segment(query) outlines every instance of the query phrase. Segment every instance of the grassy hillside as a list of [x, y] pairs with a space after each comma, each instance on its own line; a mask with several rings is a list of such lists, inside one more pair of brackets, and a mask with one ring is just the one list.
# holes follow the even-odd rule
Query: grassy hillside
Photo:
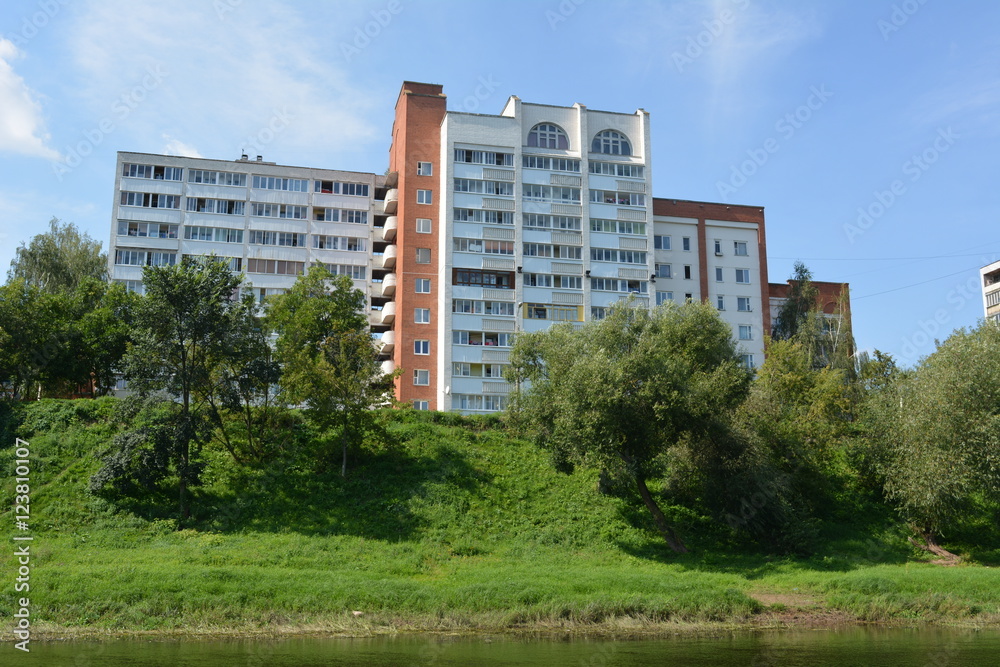
[[[51, 630], [223, 632], [286, 631], [378, 632], [405, 629], [497, 629], [563, 627], [618, 631], [672, 624], [783, 622], [796, 614], [838, 620], [931, 620], [988, 623], [1000, 618], [1000, 575], [984, 567], [943, 568], [915, 561], [899, 534], [877, 522], [863, 530], [840, 527], [828, 537], [819, 554], [805, 561], [779, 558], [729, 545], [724, 527], [683, 507], [666, 507], [694, 553], [678, 558], [665, 548], [637, 498], [601, 495], [595, 471], [556, 472], [543, 452], [480, 421], [435, 413], [395, 412], [383, 417], [388, 441], [355, 457], [345, 481], [338, 474], [318, 475], [286, 461], [258, 471], [235, 466], [224, 452], [209, 450], [204, 486], [196, 491], [193, 519], [178, 531], [172, 497], [149, 497], [142, 502], [112, 503], [89, 494], [86, 486], [116, 428], [111, 420], [113, 401], [46, 401], [28, 406], [16, 434], [32, 443], [32, 602], [34, 615]], [[9, 585], [0, 596], [0, 612], [7, 626], [17, 596]], [[13, 504], [13, 474], [2, 480], [5, 509]], [[13, 471], [13, 448], [0, 451], [4, 471]], [[4, 573], [15, 569], [9, 548], [0, 559]]]

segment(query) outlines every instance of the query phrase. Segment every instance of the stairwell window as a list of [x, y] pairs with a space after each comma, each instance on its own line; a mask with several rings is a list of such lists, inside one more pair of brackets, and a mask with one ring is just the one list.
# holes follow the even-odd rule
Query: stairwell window
[[414, 369], [413, 376], [413, 384], [416, 386], [429, 386], [429, 370], [418, 369]]
[[417, 204], [431, 204], [433, 203], [431, 190], [427, 190], [417, 189]]
[[421, 175], [428, 176], [432, 175], [433, 171], [431, 162], [417, 162], [417, 175]]

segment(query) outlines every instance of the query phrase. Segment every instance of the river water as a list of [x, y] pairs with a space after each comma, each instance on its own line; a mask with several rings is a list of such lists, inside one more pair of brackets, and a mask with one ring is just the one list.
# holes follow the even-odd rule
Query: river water
[[8, 646], [0, 647], [0, 665], [45, 665], [49, 667], [134, 667], [150, 665], [178, 667], [307, 667], [333, 665], [374, 667], [391, 666], [523, 665], [545, 667], [572, 665], [596, 667], [661, 665], [731, 667], [798, 666], [931, 667], [1000, 666], [1000, 630], [954, 630], [938, 628], [880, 629], [854, 627], [836, 630], [741, 633], [694, 637], [683, 634], [659, 639], [609, 640], [553, 637], [531, 638], [505, 636], [493, 637], [413, 636], [352, 639], [311, 637], [274, 640], [181, 641], [31, 642], [29, 655]]

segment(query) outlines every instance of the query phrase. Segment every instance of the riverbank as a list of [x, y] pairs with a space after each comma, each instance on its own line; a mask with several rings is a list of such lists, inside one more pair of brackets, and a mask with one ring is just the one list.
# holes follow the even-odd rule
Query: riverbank
[[[82, 418], [76, 405], [40, 406], [31, 430], [23, 432], [32, 449], [30, 600], [33, 638], [142, 636], [164, 638], [301, 635], [368, 636], [405, 633], [474, 634], [536, 633], [623, 636], [834, 626], [848, 624], [997, 626], [1000, 622], [1000, 570], [975, 564], [944, 568], [928, 563], [893, 525], [877, 516], [864, 526], [831, 525], [809, 558], [778, 556], [729, 541], [727, 526], [678, 506], [664, 506], [693, 551], [679, 557], [664, 546], [639, 502], [628, 495], [600, 493], [596, 471], [556, 472], [544, 451], [472, 421], [433, 422], [434, 416], [392, 416], [386, 427], [393, 441], [356, 457], [346, 479], [289, 466], [255, 470], [233, 465], [224, 451], [208, 450], [205, 483], [194, 495], [194, 517], [181, 526], [173, 518], [175, 497], [165, 494], [115, 502], [89, 494], [86, 484], [98, 465], [97, 456], [115, 432], [109, 422]], [[21, 594], [11, 585], [0, 590], [0, 618], [7, 633]], [[13, 549], [0, 554], [0, 572], [15, 571]], [[10, 479], [3, 481], [5, 497], [14, 497]]]

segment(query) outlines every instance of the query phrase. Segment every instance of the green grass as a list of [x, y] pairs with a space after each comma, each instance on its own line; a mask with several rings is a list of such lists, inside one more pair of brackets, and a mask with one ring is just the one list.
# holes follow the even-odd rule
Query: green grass
[[[694, 550], [681, 558], [667, 551], [637, 499], [599, 494], [595, 471], [556, 472], [543, 452], [481, 422], [447, 415], [396, 413], [385, 417], [390, 444], [373, 446], [352, 460], [347, 480], [284, 462], [261, 471], [238, 468], [220, 451], [209, 451], [205, 486], [196, 491], [193, 520], [177, 531], [171, 496], [114, 504], [86, 492], [87, 482], [99, 464], [96, 455], [113, 438], [109, 401], [46, 401], [28, 406], [18, 435], [30, 437], [32, 452], [32, 566], [30, 595], [35, 616], [53, 631], [186, 632], [322, 631], [355, 634], [401, 630], [484, 630], [566, 628], [604, 631], [718, 623], [749, 624], [795, 605], [793, 596], [808, 595], [818, 609], [861, 621], [922, 621], [991, 623], [1000, 618], [1000, 576], [993, 569], [975, 566], [944, 568], [918, 562], [898, 531], [875, 518], [863, 526], [828, 525], [818, 554], [808, 559], [779, 558], [732, 544], [723, 526], [690, 510], [665, 503], [665, 510]], [[7, 626], [17, 595], [10, 584], [0, 592], [0, 615]], [[767, 605], [753, 598], [761, 592], [792, 595], [792, 601]], [[2, 480], [5, 508], [13, 497], [13, 479]], [[13, 449], [3, 449], [0, 458], [4, 470], [12, 470]], [[12, 573], [11, 548], [0, 556], [1, 571]]]

